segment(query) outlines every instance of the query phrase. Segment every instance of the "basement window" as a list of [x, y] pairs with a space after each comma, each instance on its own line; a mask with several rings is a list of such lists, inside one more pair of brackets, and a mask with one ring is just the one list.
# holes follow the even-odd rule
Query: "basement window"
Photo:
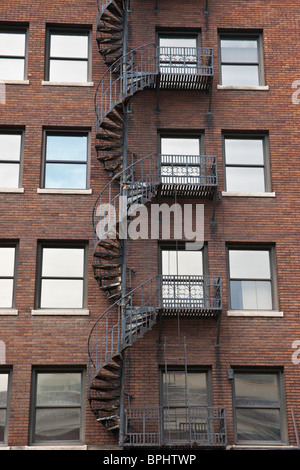
[[0, 444], [6, 444], [8, 436], [8, 424], [9, 412], [10, 390], [10, 383], [11, 375], [9, 371], [2, 370], [4, 371], [0, 371]]
[[234, 373], [233, 390], [234, 406], [235, 428], [235, 438], [237, 443], [242, 444], [283, 444], [286, 440], [286, 428], [284, 407], [283, 384], [282, 372], [259, 371], [255, 370], [242, 371], [236, 370]]
[[77, 444], [82, 443], [83, 439], [84, 392], [84, 374], [82, 370], [56, 370], [47, 369], [43, 370], [34, 370], [33, 379], [32, 402], [31, 443], [36, 445], [65, 444]]

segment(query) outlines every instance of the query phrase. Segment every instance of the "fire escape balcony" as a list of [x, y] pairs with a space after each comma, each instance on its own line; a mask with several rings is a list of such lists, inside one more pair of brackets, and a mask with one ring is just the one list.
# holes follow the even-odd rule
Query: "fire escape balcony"
[[126, 440], [125, 445], [129, 447], [135, 447], [186, 446], [214, 448], [218, 448], [226, 446], [227, 438], [225, 408], [221, 407], [191, 406], [181, 406], [180, 408], [164, 407], [132, 407], [130, 406], [125, 409], [125, 414], [126, 422], [125, 426], [126, 432]]
[[164, 315], [175, 315], [192, 316], [217, 317], [222, 309], [222, 297], [221, 278], [219, 277], [204, 275], [199, 276], [175, 275], [159, 275], [161, 294], [159, 311]]

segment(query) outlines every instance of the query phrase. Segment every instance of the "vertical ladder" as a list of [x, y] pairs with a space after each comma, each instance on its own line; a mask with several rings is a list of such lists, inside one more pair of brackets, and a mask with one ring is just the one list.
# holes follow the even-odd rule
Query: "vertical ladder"
[[[192, 437], [191, 420], [189, 402], [188, 380], [187, 369], [187, 354], [185, 336], [183, 343], [170, 343], [167, 345], [166, 337], [164, 344], [164, 365], [165, 379], [163, 389], [164, 396], [163, 405], [164, 440], [170, 442], [174, 441], [174, 437], [172, 435], [172, 424], [175, 424], [175, 432], [178, 433], [178, 431], [176, 420], [176, 415], [174, 418], [170, 411], [172, 405], [179, 405], [184, 413], [185, 424], [188, 426], [182, 431], [189, 436], [188, 441], [192, 442]], [[180, 366], [184, 365], [184, 398], [179, 400], [181, 402], [173, 402], [170, 396], [170, 378], [169, 374], [175, 369], [171, 366]], [[183, 414], [179, 416], [182, 418]]]

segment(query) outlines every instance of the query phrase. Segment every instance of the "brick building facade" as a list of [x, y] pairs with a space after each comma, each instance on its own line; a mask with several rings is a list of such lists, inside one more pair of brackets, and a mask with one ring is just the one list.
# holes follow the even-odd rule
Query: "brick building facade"
[[[89, 0], [40, 2], [3, 0], [0, 7], [0, 367], [0, 449], [57, 446], [106, 449], [163, 447], [224, 449], [247, 448], [296, 448], [300, 423], [299, 328], [299, 265], [297, 140], [299, 107], [297, 97], [299, 14], [296, 2], [216, 0], [180, 0], [104, 1]], [[187, 204], [204, 208], [204, 243], [199, 249], [187, 250], [186, 237], [163, 236], [136, 240], [107, 237], [108, 226], [101, 232], [100, 203], [119, 211], [120, 196], [127, 196], [127, 203], [140, 203], [149, 211], [156, 204], [178, 204], [184, 213]]]

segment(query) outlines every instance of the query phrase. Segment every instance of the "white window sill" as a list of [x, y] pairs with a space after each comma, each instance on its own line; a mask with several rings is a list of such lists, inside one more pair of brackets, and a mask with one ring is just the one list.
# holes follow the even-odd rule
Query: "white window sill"
[[222, 191], [222, 196], [229, 197], [266, 197], [270, 198], [276, 197], [276, 196], [275, 192], [248, 192], [228, 191]]
[[0, 193], [24, 193], [24, 188], [0, 188]]
[[5, 315], [18, 315], [18, 310], [11, 308], [0, 308], [0, 316]]
[[29, 85], [29, 80], [0, 80], [0, 84], [4, 84], [21, 85]]
[[258, 91], [267, 91], [269, 90], [269, 86], [243, 86], [231, 85], [233, 86], [227, 85], [217, 85], [217, 89], [220, 90], [239, 90]]
[[228, 310], [227, 312], [227, 316], [234, 316], [253, 317], [282, 317], [284, 316], [283, 312], [270, 310]]
[[92, 194], [92, 189], [58, 189], [42, 188], [38, 188], [37, 191], [38, 194], [70, 194], [87, 195]]
[[42, 85], [45, 86], [60, 86], [71, 87], [75, 86], [80, 87], [92, 87], [94, 86], [94, 82], [62, 82], [46, 81], [42, 81]]
[[41, 309], [31, 310], [31, 314], [34, 315], [44, 315], [51, 316], [55, 315], [70, 316], [74, 315], [81, 316], [85, 316], [89, 315], [89, 310], [87, 309], [45, 309]]

